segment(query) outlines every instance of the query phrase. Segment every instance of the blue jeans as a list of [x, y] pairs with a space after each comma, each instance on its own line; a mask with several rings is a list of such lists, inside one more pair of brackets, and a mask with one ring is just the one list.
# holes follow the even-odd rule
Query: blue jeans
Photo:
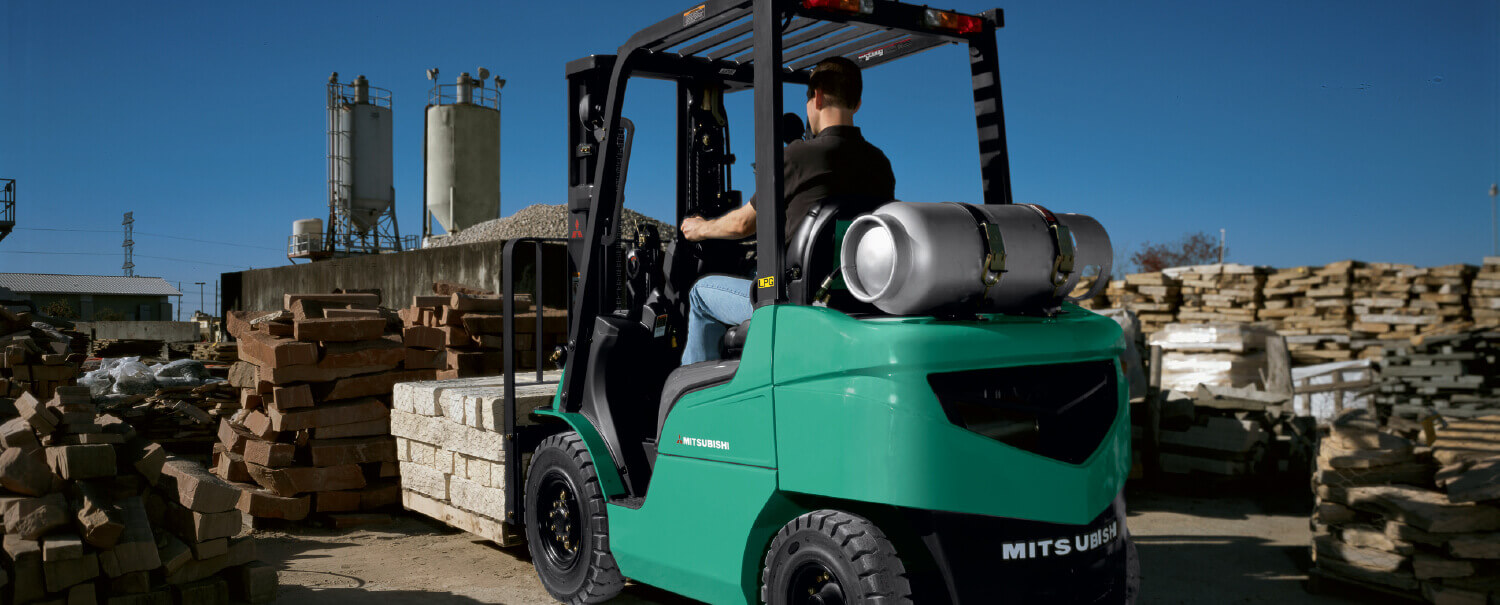
[[753, 311], [749, 297], [751, 280], [719, 275], [711, 275], [702, 278], [693, 285], [689, 295], [690, 306], [687, 337], [681, 365], [719, 359], [719, 344], [728, 326], [736, 325], [750, 319]]

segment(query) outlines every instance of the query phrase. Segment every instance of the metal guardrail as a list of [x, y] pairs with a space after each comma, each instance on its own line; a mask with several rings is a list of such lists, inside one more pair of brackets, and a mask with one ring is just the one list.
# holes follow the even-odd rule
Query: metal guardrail
[[[500, 89], [489, 87], [482, 87], [477, 80], [476, 84], [471, 86], [471, 97], [465, 103], [495, 109], [499, 108]], [[428, 100], [428, 105], [445, 105], [460, 104], [459, 84], [439, 84], [429, 91]]]
[[[535, 377], [523, 385], [550, 384], [558, 383], [544, 379], [544, 288], [546, 271], [545, 250], [549, 245], [559, 246], [566, 251], [567, 240], [562, 238], [538, 238], [526, 237], [507, 241], [502, 250], [502, 288], [504, 355], [504, 455], [506, 471], [505, 512], [507, 522], [520, 523], [522, 513], [519, 495], [524, 489], [521, 480], [520, 458], [516, 432], [516, 388], [515, 303], [517, 271], [515, 250], [521, 245], [530, 245], [534, 252], [532, 303], [534, 314]], [[562, 279], [566, 280], [568, 264], [564, 261], [561, 273]], [[571, 288], [568, 292], [568, 309], [571, 314]]]
[[[396, 236], [368, 234], [369, 235], [349, 237], [345, 243], [344, 251], [349, 254], [379, 254], [415, 250], [420, 248], [420, 237], [415, 235], [396, 237]], [[287, 242], [287, 257], [292, 258], [319, 258], [334, 255], [335, 249], [324, 234], [289, 235]]]

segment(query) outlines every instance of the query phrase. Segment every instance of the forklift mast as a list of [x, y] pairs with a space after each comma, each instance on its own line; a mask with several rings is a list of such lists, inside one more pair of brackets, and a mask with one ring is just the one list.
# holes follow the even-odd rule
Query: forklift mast
[[640, 76], [677, 82], [677, 225], [689, 214], [714, 218], [742, 204], [743, 195], [731, 187], [728, 123], [723, 110], [723, 95], [746, 89], [754, 90], [755, 188], [757, 197], [755, 307], [785, 303], [788, 298], [783, 272], [785, 211], [783, 185], [783, 83], [807, 85], [812, 67], [827, 57], [844, 56], [866, 69], [945, 44], [964, 44], [969, 50], [984, 204], [1012, 203], [995, 33], [1004, 23], [999, 8], [972, 16], [886, 0], [709, 0], [637, 32], [612, 55], [591, 55], [567, 64], [569, 95], [568, 183], [569, 253], [576, 270], [574, 306], [570, 315], [568, 365], [560, 395], [560, 412], [579, 412], [585, 386], [578, 369], [587, 367], [596, 318], [614, 311], [620, 298], [622, 253], [619, 229], [622, 195], [634, 126], [621, 115], [629, 79]]

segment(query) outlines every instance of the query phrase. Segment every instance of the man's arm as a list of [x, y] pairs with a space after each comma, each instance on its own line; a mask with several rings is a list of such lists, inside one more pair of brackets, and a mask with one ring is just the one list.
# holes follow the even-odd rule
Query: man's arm
[[754, 234], [756, 230], [756, 210], [752, 203], [746, 204], [716, 219], [708, 220], [698, 217], [689, 217], [683, 220], [682, 230], [686, 239], [690, 241], [700, 241], [708, 239], [740, 239]]

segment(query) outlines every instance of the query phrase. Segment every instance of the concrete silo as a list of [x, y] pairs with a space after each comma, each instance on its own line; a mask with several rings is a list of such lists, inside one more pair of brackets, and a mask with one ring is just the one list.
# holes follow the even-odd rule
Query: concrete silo
[[[485, 87], [488, 70], [480, 68], [478, 80], [465, 71], [450, 85], [434, 85], [426, 110], [424, 141], [424, 194], [426, 208], [423, 237], [432, 235], [433, 218], [447, 233], [453, 233], [499, 216], [500, 206], [500, 90], [505, 81], [496, 77], [493, 87]], [[428, 70], [428, 77], [436, 81], [437, 69]]]
[[338, 257], [399, 251], [403, 249], [395, 214], [393, 179], [393, 141], [391, 95], [388, 90], [372, 87], [363, 75], [348, 83], [339, 82], [336, 71], [328, 80], [327, 113], [329, 216], [323, 243], [327, 256]]

